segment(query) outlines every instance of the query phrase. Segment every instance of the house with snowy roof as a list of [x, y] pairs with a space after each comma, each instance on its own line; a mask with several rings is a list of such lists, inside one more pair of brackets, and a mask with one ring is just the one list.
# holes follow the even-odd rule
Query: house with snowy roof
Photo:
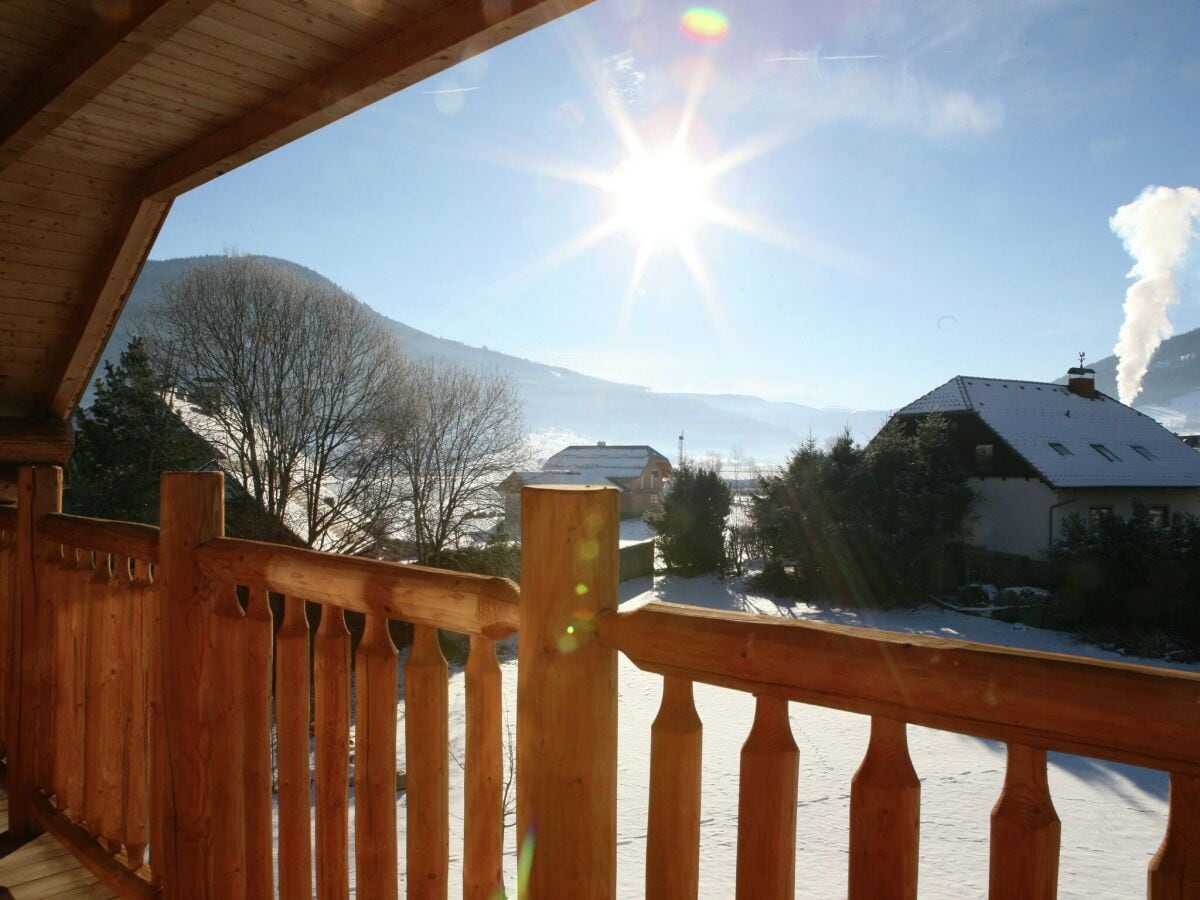
[[639, 517], [653, 506], [661, 496], [664, 481], [672, 474], [672, 467], [668, 458], [648, 445], [611, 445], [601, 441], [593, 445], [572, 445], [549, 457], [540, 471], [512, 472], [497, 488], [505, 497], [506, 527], [514, 534], [519, 530], [520, 514], [520, 489], [526, 485], [596, 485], [615, 486], [620, 489], [620, 511], [622, 518]]
[[914, 421], [936, 412], [949, 418], [972, 476], [970, 484], [978, 496], [967, 542], [982, 549], [1034, 558], [1044, 557], [1060, 534], [1063, 521], [1073, 512], [1092, 520], [1109, 513], [1129, 515], [1135, 499], [1146, 505], [1155, 521], [1165, 524], [1176, 511], [1200, 514], [1200, 453], [1149, 417], [1094, 389], [1094, 370], [1079, 367], [1070, 369], [1067, 384], [957, 376], [896, 412], [895, 418]]

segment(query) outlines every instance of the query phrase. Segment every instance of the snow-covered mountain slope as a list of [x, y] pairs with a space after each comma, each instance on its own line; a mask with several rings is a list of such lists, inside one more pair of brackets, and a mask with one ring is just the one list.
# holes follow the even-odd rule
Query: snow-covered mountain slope
[[[869, 439], [886, 421], [886, 412], [840, 408], [814, 408], [792, 403], [770, 401], [751, 396], [660, 393], [641, 386], [613, 382], [427, 334], [396, 321], [379, 316], [410, 356], [507, 373], [521, 387], [528, 429], [533, 434], [554, 433], [571, 434], [573, 442], [594, 442], [650, 444], [674, 460], [679, 432], [684, 432], [686, 454], [699, 458], [711, 453], [727, 456], [735, 447], [759, 463], [780, 463], [810, 434], [820, 441], [849, 427], [859, 440]], [[145, 329], [149, 310], [158, 300], [162, 285], [181, 275], [187, 268], [211, 256], [147, 262], [102, 359], [115, 361], [131, 335]], [[322, 275], [295, 263], [278, 260], [305, 277], [328, 283]]]

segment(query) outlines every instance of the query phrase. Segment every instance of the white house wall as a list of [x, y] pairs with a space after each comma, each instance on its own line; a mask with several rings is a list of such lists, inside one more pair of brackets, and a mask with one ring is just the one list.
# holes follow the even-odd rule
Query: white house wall
[[968, 528], [967, 543], [983, 549], [1038, 559], [1046, 556], [1052, 526], [1055, 540], [1060, 537], [1062, 524], [1070, 514], [1077, 513], [1086, 518], [1091, 507], [1110, 507], [1116, 515], [1130, 516], [1135, 498], [1148, 506], [1166, 506], [1171, 514], [1185, 512], [1200, 515], [1200, 489], [1084, 489], [1056, 492], [1038, 479], [973, 478], [968, 483], [978, 496]]

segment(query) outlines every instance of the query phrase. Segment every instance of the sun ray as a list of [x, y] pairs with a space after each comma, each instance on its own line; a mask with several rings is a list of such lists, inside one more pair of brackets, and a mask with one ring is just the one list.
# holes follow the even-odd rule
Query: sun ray
[[622, 338], [632, 314], [636, 294], [640, 288], [653, 251], [653, 245], [642, 241], [638, 246], [626, 291], [619, 310], [617, 331], [618, 339]]
[[732, 333], [722, 307], [718, 299], [702, 257], [693, 239], [687, 235], [683, 235], [676, 239], [677, 251], [687, 267], [715, 325], [724, 333], [732, 337]]

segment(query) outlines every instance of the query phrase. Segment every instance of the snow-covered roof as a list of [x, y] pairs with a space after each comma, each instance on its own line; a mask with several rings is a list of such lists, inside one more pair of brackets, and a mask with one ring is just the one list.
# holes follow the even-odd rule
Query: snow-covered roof
[[661, 462], [670, 467], [669, 459], [648, 445], [572, 445], [551, 456], [544, 465], [544, 470], [557, 469], [586, 473], [603, 481], [613, 479], [632, 479], [640, 477], [650, 462]]
[[500, 485], [503, 490], [509, 487], [515, 490], [518, 485], [592, 485], [617, 486], [623, 490], [627, 489], [623, 485], [611, 480], [597, 470], [578, 470], [552, 469], [550, 470], [514, 472]]
[[912, 416], [933, 413], [954, 414], [973, 413], [1036, 470], [1049, 485], [1056, 488], [1097, 487], [1200, 487], [1200, 454], [1154, 420], [1098, 391], [1092, 399], [1072, 393], [1066, 386], [1049, 383], [958, 376], [899, 410], [897, 416]]

